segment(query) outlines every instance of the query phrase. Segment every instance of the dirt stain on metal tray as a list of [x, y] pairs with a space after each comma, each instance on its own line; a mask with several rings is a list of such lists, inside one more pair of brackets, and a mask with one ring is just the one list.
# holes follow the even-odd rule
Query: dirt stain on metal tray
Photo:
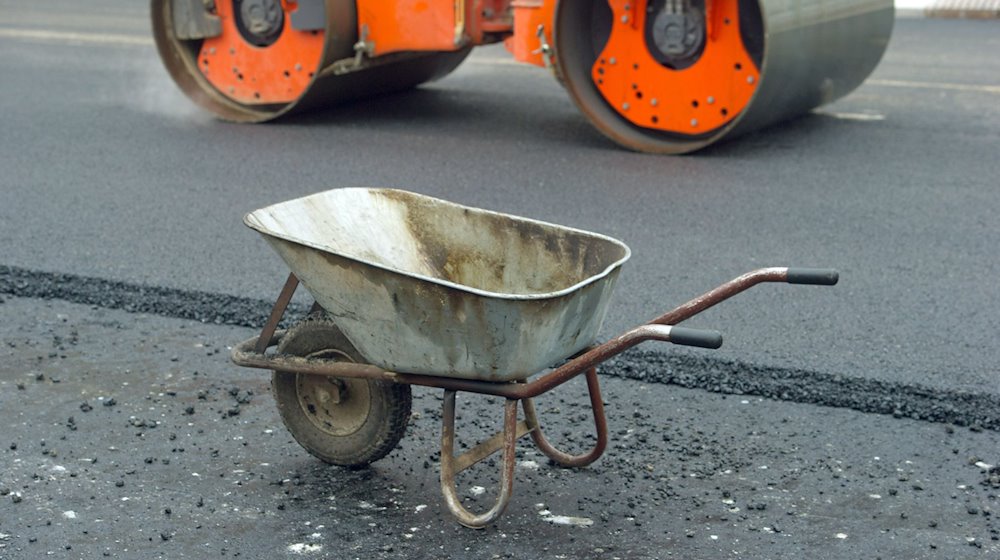
[[475, 289], [508, 295], [527, 295], [544, 294], [564, 290], [602, 272], [610, 263], [622, 258], [622, 248], [601, 238], [495, 213], [464, 208], [395, 191], [380, 191], [379, 196], [402, 206], [407, 229], [420, 248], [421, 258], [436, 278]]

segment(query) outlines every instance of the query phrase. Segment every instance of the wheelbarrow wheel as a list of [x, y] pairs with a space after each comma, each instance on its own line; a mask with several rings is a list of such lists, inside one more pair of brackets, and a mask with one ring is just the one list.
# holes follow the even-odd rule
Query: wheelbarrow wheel
[[[345, 378], [274, 371], [272, 378], [272, 388], [280, 415], [288, 431], [306, 451], [327, 463], [354, 468], [363, 467], [385, 456], [394, 449], [404, 434], [411, 411], [411, 391], [409, 386], [378, 380], [355, 378]], [[323, 317], [311, 317], [288, 331], [278, 346], [278, 352], [297, 356], [341, 361], [364, 362], [362, 358], [334, 323]]]

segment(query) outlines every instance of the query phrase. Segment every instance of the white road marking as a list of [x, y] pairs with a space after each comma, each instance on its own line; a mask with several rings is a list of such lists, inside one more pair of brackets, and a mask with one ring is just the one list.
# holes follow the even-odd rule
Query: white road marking
[[84, 43], [118, 45], [131, 45], [150, 46], [154, 44], [152, 37], [136, 35], [116, 34], [90, 33], [32, 29], [0, 28], [0, 38], [5, 38], [79, 44]]
[[824, 115], [842, 120], [865, 121], [880, 121], [885, 120], [885, 115], [874, 113], [860, 113], [838, 112], [825, 111], [821, 110], [815, 112], [818, 114]]
[[895, 80], [869, 79], [864, 84], [888, 87], [894, 87], [912, 89], [924, 89], [947, 90], [997, 94], [1000, 94], [1000, 85], [962, 84], [942, 82], [926, 82]]

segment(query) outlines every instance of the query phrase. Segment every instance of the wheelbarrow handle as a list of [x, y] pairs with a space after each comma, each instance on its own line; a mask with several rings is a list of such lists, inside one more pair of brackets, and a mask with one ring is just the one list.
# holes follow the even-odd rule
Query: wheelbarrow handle
[[835, 285], [840, 277], [836, 270], [826, 269], [771, 267], [754, 270], [731, 280], [706, 293], [701, 295], [650, 321], [651, 324], [676, 325], [758, 284], [768, 282], [821, 285]]
[[827, 285], [829, 286], [836, 285], [839, 279], [839, 274], [836, 270], [830, 269], [798, 268], [787, 268], [787, 283], [792, 284]]
[[700, 329], [668, 325], [646, 324], [631, 330], [614, 340], [607, 342], [607, 346], [614, 345], [618, 347], [609, 355], [614, 355], [620, 353], [626, 349], [645, 341], [653, 340], [673, 343], [674, 344], [712, 349], [717, 349], [721, 347], [723, 342], [723, 337], [720, 332], [713, 330]]
[[713, 349], [717, 349], [721, 347], [723, 343], [723, 337], [721, 333], [714, 330], [708, 330], [674, 326], [670, 328], [669, 337], [669, 342], [680, 345], [690, 346]]

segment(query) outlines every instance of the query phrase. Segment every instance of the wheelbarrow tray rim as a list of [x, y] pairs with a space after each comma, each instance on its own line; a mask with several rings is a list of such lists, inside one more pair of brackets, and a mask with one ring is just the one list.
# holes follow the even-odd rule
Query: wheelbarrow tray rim
[[[623, 265], [631, 256], [631, 249], [623, 242], [607, 235], [535, 219], [470, 206], [400, 189], [373, 187], [347, 187], [328, 190], [266, 206], [248, 213], [244, 217], [244, 224], [263, 235], [276, 238], [331, 254], [375, 268], [475, 295], [495, 299], [521, 301], [542, 300], [561, 297], [575, 292], [588, 285], [601, 280]], [[261, 219], [261, 215], [285, 206], [304, 204], [307, 200], [327, 197], [339, 192], [366, 191], [372, 193], [393, 193], [398, 196], [423, 200], [475, 214], [522, 222], [611, 243], [621, 249], [623, 255], [609, 264], [602, 270], [562, 289], [541, 293], [516, 293], [489, 291], [403, 268], [392, 266], [336, 249], [317, 240], [307, 239], [268, 227]]]

